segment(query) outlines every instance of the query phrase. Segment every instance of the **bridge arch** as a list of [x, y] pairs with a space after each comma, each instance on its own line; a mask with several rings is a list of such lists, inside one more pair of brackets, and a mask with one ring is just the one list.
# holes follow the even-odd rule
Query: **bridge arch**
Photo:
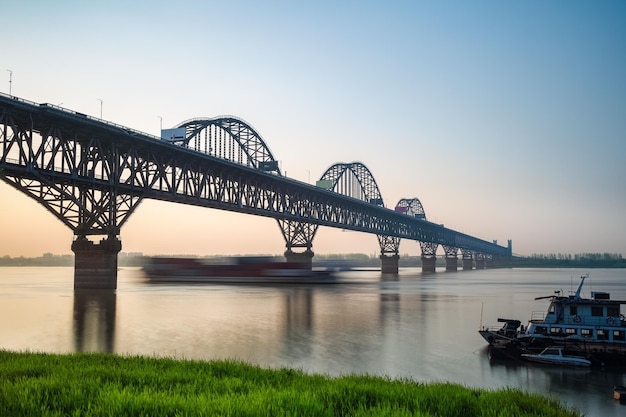
[[[426, 216], [424, 208], [421, 202], [418, 198], [401, 198], [395, 207], [395, 211], [414, 217], [419, 218], [426, 221]], [[425, 242], [419, 241], [421, 251], [422, 271], [434, 272], [436, 264], [436, 253], [438, 246], [438, 244], [434, 242]], [[444, 248], [448, 254], [448, 248]], [[455, 252], [456, 254], [456, 248], [454, 248]]]
[[418, 198], [401, 198], [395, 207], [395, 211], [414, 217], [426, 220], [426, 216], [424, 208], [422, 204]]
[[[360, 162], [353, 162], [351, 163], [337, 163], [328, 168], [321, 178], [318, 184], [332, 184], [331, 189], [336, 192], [379, 206], [384, 207], [384, 202], [378, 185], [371, 172], [365, 165]], [[381, 253], [380, 257], [381, 261], [381, 268], [383, 272], [398, 273], [398, 267], [400, 238], [384, 235], [377, 235]]]
[[365, 165], [360, 162], [353, 162], [351, 163], [337, 163], [328, 168], [317, 183], [330, 190], [380, 206], [385, 206], [378, 186], [371, 172]]
[[234, 116], [219, 116], [214, 118], [199, 118], [187, 120], [176, 126], [177, 130], [184, 127], [185, 131], [184, 137], [172, 139], [172, 142], [191, 149], [267, 172], [273, 172], [280, 176], [281, 175], [278, 162], [259, 133], [246, 122]]

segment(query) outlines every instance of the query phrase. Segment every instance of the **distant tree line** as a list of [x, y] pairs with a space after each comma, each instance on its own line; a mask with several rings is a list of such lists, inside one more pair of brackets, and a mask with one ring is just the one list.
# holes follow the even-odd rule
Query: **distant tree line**
[[[600, 253], [566, 254], [533, 254], [529, 256], [515, 256], [505, 265], [497, 261], [495, 266], [520, 267], [572, 267], [595, 268], [626, 268], [626, 261], [621, 254], [613, 253]], [[11, 257], [7, 255], [0, 257], [0, 266], [36, 266], [49, 267], [56, 266], [69, 267], [74, 266], [74, 255], [55, 255], [51, 253], [46, 253], [39, 257]], [[353, 261], [356, 265], [377, 267], [380, 265], [379, 254], [350, 253], [348, 254], [316, 254], [313, 261], [346, 260]], [[143, 266], [147, 257], [140, 252], [130, 253], [121, 252], [118, 256], [118, 266], [123, 267], [136, 267]], [[399, 267], [417, 267], [421, 266], [420, 256], [404, 254], [399, 257]], [[437, 267], [445, 267], [445, 258], [441, 255], [437, 255]], [[191, 257], [194, 255], [185, 255]]]
[[604, 252], [606, 253], [587, 253], [571, 255], [572, 254], [536, 254], [526, 257], [515, 256], [512, 260], [512, 266], [517, 267], [533, 267], [537, 266], [546, 267], [576, 267], [599, 268], [626, 268], [626, 261], [621, 254]]
[[[50, 253], [45, 253], [39, 257], [12, 257], [7, 255], [0, 257], [0, 266], [5, 266], [56, 267], [74, 267], [74, 255], [65, 254], [61, 255], [57, 255]], [[118, 257], [118, 266], [142, 266], [145, 258], [142, 253], [127, 253], [121, 252]]]
[[74, 265], [74, 255], [55, 255], [51, 253], [46, 253], [39, 257], [11, 257], [7, 255], [0, 257], [0, 266], [70, 266]]

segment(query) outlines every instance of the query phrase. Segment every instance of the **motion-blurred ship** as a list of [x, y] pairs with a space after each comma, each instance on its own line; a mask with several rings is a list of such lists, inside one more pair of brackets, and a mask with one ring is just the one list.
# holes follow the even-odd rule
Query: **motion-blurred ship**
[[166, 257], [153, 257], [148, 259], [143, 269], [150, 283], [222, 283], [235, 284], [239, 283], [274, 284], [330, 283], [335, 282], [335, 277], [330, 270], [312, 270], [302, 263], [281, 261], [272, 257], [240, 257], [218, 258], [188, 258]]

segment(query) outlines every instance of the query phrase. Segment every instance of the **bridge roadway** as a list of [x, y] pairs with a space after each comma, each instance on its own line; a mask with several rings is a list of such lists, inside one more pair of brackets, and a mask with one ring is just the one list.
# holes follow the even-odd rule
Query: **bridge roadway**
[[[449, 269], [456, 269], [458, 251], [463, 252], [463, 268], [475, 261], [478, 268], [495, 259], [508, 259], [511, 255], [511, 244], [505, 247], [426, 221], [425, 216], [412, 216], [402, 212], [385, 208], [376, 183], [368, 169], [360, 163], [333, 165], [321, 178], [322, 187], [310, 185], [282, 176], [275, 159], [262, 139], [248, 124], [234, 117], [190, 120], [179, 125], [170, 141], [77, 112], [44, 103], [40, 104], [0, 94], [0, 178], [42, 204], [73, 231], [75, 237], [71, 248], [75, 253], [75, 288], [115, 288], [117, 284], [117, 254], [121, 250], [120, 229], [142, 200], [147, 198], [276, 218], [286, 241], [287, 259], [311, 262], [313, 237], [319, 225], [376, 234], [381, 246], [382, 271], [397, 272], [399, 243], [401, 238], [419, 241], [422, 246], [422, 259], [425, 270], [434, 270], [434, 250], [439, 244], [445, 248]], [[355, 183], [359, 189], [355, 195], [343, 195], [353, 188]], [[98, 242], [90, 241], [87, 236], [105, 236]]]

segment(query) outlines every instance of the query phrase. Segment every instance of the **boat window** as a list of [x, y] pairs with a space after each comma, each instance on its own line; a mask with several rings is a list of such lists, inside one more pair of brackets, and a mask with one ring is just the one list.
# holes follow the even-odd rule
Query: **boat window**
[[551, 327], [550, 332], [553, 334], [558, 334], [562, 332], [562, 329], [559, 327]]
[[569, 307], [570, 313], [570, 315], [575, 315], [579, 314], [577, 312], [577, 306], [571, 306]]
[[537, 326], [534, 333], [539, 334], [546, 334], [547, 332], [547, 327], [543, 326]]
[[593, 334], [592, 329], [581, 328], [581, 335], [584, 337], [592, 337]]
[[608, 340], [609, 336], [607, 331], [603, 329], [598, 329], [597, 332], [597, 339], [600, 340]]
[[558, 349], [547, 349], [542, 353], [550, 355], [559, 355], [559, 353], [560, 353]]
[[595, 307], [591, 307], [591, 310], [592, 316], [599, 317], [603, 316], [604, 311], [603, 307], [593, 306]]
[[610, 317], [618, 317], [620, 313], [620, 311], [619, 307], [607, 307], [607, 315]]
[[551, 303], [548, 309], [548, 314], [554, 314], [555, 310], [555, 304], [553, 303]]
[[613, 340], [616, 341], [625, 341], [626, 339], [626, 332], [624, 331], [619, 331], [615, 330], [617, 331], [613, 331]]
[[577, 329], [575, 328], [566, 328], [565, 331], [566, 334], [571, 335], [576, 335], [577, 333]]

